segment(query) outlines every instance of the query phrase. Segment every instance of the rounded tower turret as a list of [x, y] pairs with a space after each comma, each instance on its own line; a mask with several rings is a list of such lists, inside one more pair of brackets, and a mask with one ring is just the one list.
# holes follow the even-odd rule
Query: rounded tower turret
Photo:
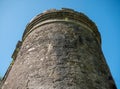
[[97, 28], [95, 24], [86, 16], [82, 13], [80, 13], [70, 9], [62, 8], [64, 9], [58, 10], [52, 9], [38, 15], [28, 24], [26, 28], [22, 38], [22, 42], [19, 42], [15, 51], [12, 57], [15, 60], [7, 77], [6, 78], [2, 87], [2, 89], [116, 89], [115, 85], [104, 57], [101, 48], [101, 38]]

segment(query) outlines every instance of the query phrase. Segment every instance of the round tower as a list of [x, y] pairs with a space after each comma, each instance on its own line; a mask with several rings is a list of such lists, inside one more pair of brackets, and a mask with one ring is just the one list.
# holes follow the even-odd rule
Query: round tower
[[9, 71], [4, 79], [4, 83], [3, 84], [2, 89], [116, 89], [116, 87], [111, 75], [103, 54], [101, 48], [101, 38], [97, 28], [95, 24], [86, 16], [82, 13], [80, 13], [70, 9], [62, 8], [64, 9], [58, 10], [52, 9], [38, 15], [28, 24], [23, 35], [22, 40], [23, 41], [19, 42], [14, 53], [13, 54], [13, 61], [12, 63]]

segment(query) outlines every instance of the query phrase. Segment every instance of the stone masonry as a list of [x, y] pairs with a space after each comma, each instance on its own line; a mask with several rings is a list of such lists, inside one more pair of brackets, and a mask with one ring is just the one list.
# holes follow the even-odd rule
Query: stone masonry
[[54, 10], [56, 9], [49, 10], [36, 16], [27, 26], [23, 35], [22, 40], [23, 41], [19, 41], [13, 54], [13, 61], [9, 69], [6, 73], [5, 77], [3, 78], [2, 89], [116, 89], [116, 88], [115, 84], [108, 67], [101, 49], [101, 38], [97, 28], [95, 24], [86, 16], [82, 13], [80, 13], [70, 9], [63, 8], [62, 10]]

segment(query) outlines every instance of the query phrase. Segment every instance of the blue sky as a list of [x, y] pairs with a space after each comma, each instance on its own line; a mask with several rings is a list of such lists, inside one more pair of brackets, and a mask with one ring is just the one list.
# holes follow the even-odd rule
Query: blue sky
[[0, 76], [4, 76], [5, 73], [11, 61], [12, 61], [11, 56], [15, 48], [16, 44], [18, 40], [21, 40], [22, 36], [23, 33], [27, 24], [33, 17], [42, 12], [48, 9], [53, 8], [59, 9], [63, 7], [70, 8], [71, 8], [77, 11], [82, 12], [85, 14], [96, 23], [101, 34], [102, 40], [102, 46], [103, 52], [105, 56], [107, 63], [115, 80], [118, 89], [120, 89], [120, 66], [119, 68], [120, 62], [120, 39], [119, 41], [120, 35], [120, 26], [120, 1], [118, 0], [36, 0], [0, 0]]

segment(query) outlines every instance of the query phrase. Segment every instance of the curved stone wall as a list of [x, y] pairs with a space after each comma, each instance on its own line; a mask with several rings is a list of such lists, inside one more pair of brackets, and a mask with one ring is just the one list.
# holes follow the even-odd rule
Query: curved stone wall
[[23, 35], [23, 40], [18, 42], [16, 49], [13, 55], [14, 61], [12, 62], [10, 67], [4, 78], [2, 89], [116, 89], [116, 88], [115, 84], [105, 60], [104, 56], [101, 49], [101, 40], [100, 35], [95, 24], [87, 17], [81, 13], [79, 13], [70, 9], [63, 9], [61, 10], [51, 10], [39, 15], [32, 20], [27, 26], [25, 31]]

